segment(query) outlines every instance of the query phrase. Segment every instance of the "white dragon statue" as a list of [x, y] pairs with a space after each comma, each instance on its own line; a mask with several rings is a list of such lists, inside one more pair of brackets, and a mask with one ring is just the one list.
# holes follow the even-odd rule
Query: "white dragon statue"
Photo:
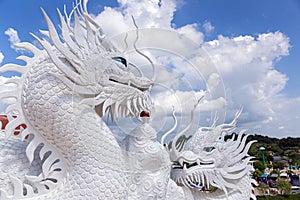
[[[138, 68], [126, 60], [122, 54], [105, 36], [100, 26], [87, 12], [87, 0], [75, 5], [70, 15], [58, 13], [61, 20], [61, 34], [59, 34], [46, 12], [42, 10], [48, 26], [49, 31], [41, 31], [45, 38], [31, 34], [41, 44], [41, 49], [27, 42], [16, 45], [31, 52], [33, 57], [21, 56], [17, 58], [26, 62], [26, 67], [15, 64], [6, 64], [0, 68], [1, 73], [11, 71], [20, 73], [22, 77], [13, 77], [7, 82], [15, 85], [16, 90], [0, 92], [0, 99], [13, 98], [15, 102], [7, 107], [6, 112], [10, 119], [4, 133], [0, 135], [0, 200], [33, 199], [57, 200], [64, 199], [178, 199], [254, 199], [249, 172], [251, 168], [250, 159], [247, 152], [252, 142], [247, 143], [243, 131], [229, 140], [224, 139], [225, 135], [235, 127], [239, 113], [231, 124], [223, 124], [218, 126], [214, 123], [211, 127], [201, 128], [187, 140], [180, 140], [184, 134], [188, 132], [190, 125], [177, 134], [169, 146], [164, 144], [165, 137], [176, 129], [177, 123], [174, 112], [175, 126], [165, 134], [159, 143], [156, 137], [157, 133], [148, 123], [152, 104], [149, 91], [155, 82], [140, 73], [139, 77], [130, 71], [129, 66]], [[113, 119], [124, 117], [138, 117], [143, 123], [122, 141], [118, 142], [107, 125], [102, 119], [106, 112]], [[18, 136], [14, 136], [14, 129], [25, 123], [26, 127]]]

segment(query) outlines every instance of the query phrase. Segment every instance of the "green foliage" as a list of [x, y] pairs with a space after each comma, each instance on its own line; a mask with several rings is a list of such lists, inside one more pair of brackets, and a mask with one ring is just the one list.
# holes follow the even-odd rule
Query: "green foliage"
[[281, 169], [284, 167], [284, 163], [278, 162], [273, 162], [273, 155], [269, 153], [274, 151], [274, 154], [281, 157], [285, 156], [285, 158], [290, 164], [299, 166], [300, 164], [300, 153], [299, 155], [298, 151], [300, 148], [300, 138], [292, 138], [290, 137], [281, 139], [268, 137], [268, 136], [255, 135], [251, 135], [246, 139], [249, 141], [253, 140], [257, 140], [257, 143], [254, 143], [251, 147], [249, 151], [249, 155], [256, 157], [256, 159], [262, 161], [262, 153], [259, 149], [259, 147], [264, 146], [266, 150], [264, 153], [265, 157], [266, 163], [269, 168], [272, 167], [275, 169]]
[[286, 149], [286, 147], [299, 147], [300, 142], [300, 138], [295, 138], [287, 137], [289, 138], [284, 138], [280, 140], [279, 141], [278, 145], [281, 147], [279, 148]]
[[278, 155], [282, 156], [284, 153], [284, 151], [279, 147], [278, 143], [272, 143], [274, 144], [269, 144], [271, 145], [267, 148], [270, 148], [274, 153], [275, 151], [276, 155]]
[[265, 167], [262, 161], [259, 160], [259, 161], [254, 162], [253, 164], [254, 168], [259, 170], [262, 171], [266, 168]]
[[296, 194], [298, 195], [284, 195], [268, 196], [259, 196], [258, 195], [257, 200], [299, 200], [300, 198], [300, 194]]
[[285, 165], [284, 164], [283, 162], [275, 162], [277, 163], [273, 163], [273, 168], [276, 169], [283, 169]]
[[299, 166], [300, 164], [300, 155], [297, 151], [297, 149], [296, 149], [292, 151], [288, 154], [290, 159], [292, 160], [292, 164], [297, 165]]
[[270, 172], [270, 176], [271, 174], [275, 174], [279, 175], [280, 174], [277, 170], [273, 170]]
[[247, 138], [250, 140], [256, 140], [259, 142], [257, 143], [270, 144], [276, 143], [280, 140], [277, 138], [273, 138], [266, 136], [258, 135], [254, 134], [256, 135], [252, 135]]
[[263, 173], [259, 170], [256, 170], [253, 172], [253, 176], [257, 179], [255, 180], [259, 180], [259, 179]]

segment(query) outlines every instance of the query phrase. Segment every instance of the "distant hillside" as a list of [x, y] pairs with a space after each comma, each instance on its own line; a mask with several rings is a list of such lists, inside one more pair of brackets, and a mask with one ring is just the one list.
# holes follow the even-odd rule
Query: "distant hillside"
[[268, 145], [272, 144], [276, 144], [283, 150], [289, 149], [295, 147], [299, 147], [300, 149], [300, 137], [295, 138], [289, 137], [280, 139], [276, 138], [269, 137], [267, 136], [258, 135], [254, 134], [256, 135], [250, 135], [248, 138], [249, 142], [251, 140], [256, 140], [259, 142], [257, 143], [262, 143]]
[[[281, 168], [285, 166], [291, 165], [296, 166], [300, 166], [300, 137], [294, 138], [290, 137], [279, 139], [266, 136], [258, 135], [249, 135], [248, 139], [246, 140], [250, 141], [252, 140], [256, 140], [257, 142], [252, 145], [249, 151], [249, 155], [254, 156], [258, 162], [262, 161], [262, 153], [263, 152], [258, 149], [262, 146], [265, 147], [264, 156], [268, 167]], [[276, 161], [274, 160], [274, 156], [277, 156]]]

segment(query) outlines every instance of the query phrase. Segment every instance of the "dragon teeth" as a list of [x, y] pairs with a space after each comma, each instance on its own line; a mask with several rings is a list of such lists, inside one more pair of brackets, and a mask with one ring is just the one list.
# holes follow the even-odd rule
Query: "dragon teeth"
[[179, 178], [179, 183], [182, 184], [183, 184], [183, 179], [181, 178]]
[[187, 172], [187, 166], [186, 165], [188, 164], [184, 163], [183, 168], [183, 172]]
[[187, 176], [186, 178], [188, 182], [192, 182], [191, 177], [192, 176]]
[[194, 182], [196, 182], [194, 175], [193, 173], [191, 176], [191, 180]]
[[202, 184], [203, 185], [205, 185], [204, 173], [203, 175], [201, 171], [199, 175], [200, 176]]
[[200, 178], [199, 174], [196, 174], [194, 175], [196, 182], [200, 182]]
[[138, 100], [138, 105], [144, 109], [142, 105], [142, 98], [140, 96], [136, 99]]
[[137, 98], [135, 96], [132, 100], [132, 101], [135, 111], [136, 111], [140, 110], [138, 108], [137, 102]]
[[183, 181], [184, 186], [190, 188], [191, 188], [189, 183], [188, 182], [186, 178], [184, 178]]
[[183, 166], [183, 158], [180, 158], [178, 161], [181, 166]]
[[133, 114], [133, 112], [131, 108], [131, 104], [130, 100], [127, 100], [126, 104], [127, 102], [127, 108], [129, 111], [129, 112]]
[[207, 189], [210, 189], [210, 183], [209, 185], [210, 181], [209, 177], [210, 176], [206, 175], [206, 181]]

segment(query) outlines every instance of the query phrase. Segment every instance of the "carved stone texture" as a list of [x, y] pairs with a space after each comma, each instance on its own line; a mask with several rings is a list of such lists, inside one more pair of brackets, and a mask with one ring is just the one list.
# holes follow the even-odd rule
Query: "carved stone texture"
[[[0, 98], [14, 98], [16, 102], [6, 108], [6, 116], [1, 116], [1, 127], [5, 131], [0, 133], [0, 200], [31, 199], [56, 200], [77, 199], [136, 199], [243, 199], [256, 198], [252, 193], [251, 181], [248, 175], [251, 169], [250, 158], [247, 153], [252, 142], [247, 144], [243, 132], [239, 133], [237, 138], [225, 141], [224, 137], [236, 124], [239, 112], [231, 124], [214, 125], [210, 127], [203, 127], [194, 133], [187, 133], [193, 136], [188, 140], [179, 141], [180, 136], [189, 131], [188, 127], [176, 135], [170, 148], [161, 143], [156, 140], [157, 133], [149, 124], [152, 105], [149, 91], [153, 85], [153, 80], [142, 75], [135, 75], [129, 68], [130, 62], [125, 59], [122, 54], [105, 36], [100, 26], [87, 12], [87, 0], [75, 5], [70, 15], [58, 13], [61, 20], [61, 34], [59, 35], [48, 15], [43, 11], [48, 27], [48, 31], [41, 31], [42, 38], [32, 34], [42, 47], [41, 49], [26, 41], [16, 46], [29, 51], [34, 55], [30, 57], [22, 56], [18, 58], [26, 62], [26, 67], [15, 64], [6, 64], [0, 68], [0, 73], [11, 71], [20, 73], [22, 77], [12, 78], [8, 81], [17, 85], [13, 91], [0, 91]], [[119, 117], [135, 117], [140, 119], [143, 123], [135, 129], [122, 142], [118, 141], [102, 118], [106, 113], [113, 120]], [[176, 130], [177, 122], [174, 126], [166, 135]], [[173, 115], [176, 122], [175, 112]], [[136, 51], [141, 54], [136, 47]]]

